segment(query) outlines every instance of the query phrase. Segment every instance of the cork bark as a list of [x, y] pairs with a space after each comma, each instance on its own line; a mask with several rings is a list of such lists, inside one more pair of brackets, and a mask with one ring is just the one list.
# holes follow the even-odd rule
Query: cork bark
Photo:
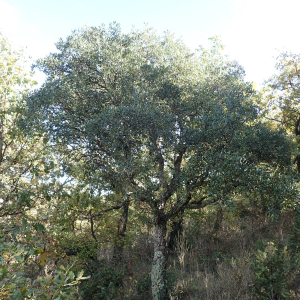
[[166, 283], [166, 265], [167, 261], [166, 240], [166, 232], [167, 234], [166, 225], [166, 220], [159, 221], [154, 227], [154, 255], [151, 273], [152, 290], [153, 300], [170, 300], [169, 296]]

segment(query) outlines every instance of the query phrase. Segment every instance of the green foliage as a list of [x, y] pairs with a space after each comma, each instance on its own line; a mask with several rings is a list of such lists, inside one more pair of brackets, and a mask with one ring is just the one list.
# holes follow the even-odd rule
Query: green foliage
[[138, 281], [137, 286], [137, 299], [146, 299], [151, 293], [151, 279], [150, 274], [145, 274], [145, 276], [141, 279]]
[[299, 142], [300, 128], [299, 107], [300, 86], [299, 77], [300, 55], [288, 52], [279, 53], [276, 64], [277, 73], [270, 78], [263, 92], [264, 97], [261, 98], [261, 107], [267, 119], [273, 121], [273, 127], [277, 126], [285, 129], [290, 135], [294, 142], [295, 147], [293, 153], [295, 158], [294, 162], [297, 168], [298, 174], [300, 171], [300, 159], [299, 152], [300, 146]]
[[299, 253], [300, 253], [299, 248], [300, 250], [300, 219], [299, 208], [298, 206], [294, 212], [294, 223], [291, 230], [289, 240], [289, 246], [291, 249], [293, 256], [297, 256], [293, 258], [296, 259], [297, 259], [298, 252]]
[[112, 300], [117, 298], [119, 291], [123, 284], [124, 273], [124, 269], [116, 271], [113, 266], [107, 266], [105, 261], [100, 261], [90, 266], [90, 280], [83, 282], [80, 287], [80, 294], [84, 300], [99, 300], [103, 299]]
[[258, 298], [259, 299], [285, 299], [291, 296], [287, 289], [288, 282], [287, 275], [289, 264], [287, 247], [283, 247], [278, 246], [273, 242], [266, 243], [261, 243], [261, 247], [257, 250], [255, 260], [253, 264], [253, 269], [255, 273], [255, 278], [254, 291]]
[[97, 172], [97, 177], [90, 175], [91, 183], [106, 188], [109, 193], [122, 195], [129, 194], [136, 202], [143, 201], [156, 214], [162, 200], [166, 218], [175, 216], [187, 208], [199, 208], [222, 200], [226, 204], [230, 202], [233, 193], [253, 193], [264, 202], [273, 201], [267, 209], [268, 213], [273, 214], [283, 208], [284, 200], [294, 195], [289, 179], [281, 174], [289, 168], [291, 146], [283, 132], [268, 129], [256, 120], [257, 112], [252, 100], [255, 93], [250, 84], [244, 81], [244, 71], [237, 63], [222, 56], [220, 46], [216, 40], [211, 49], [200, 49], [196, 56], [185, 45], [168, 34], [160, 37], [151, 29], [123, 34], [118, 25], [113, 24], [108, 27], [86, 28], [74, 32], [66, 41], [60, 40], [57, 46], [58, 52], [38, 61], [36, 66], [47, 75], [47, 80], [40, 90], [33, 92], [27, 100], [28, 119], [35, 128], [41, 127], [62, 151], [73, 157], [80, 157], [82, 165], [89, 173]]
[[76, 285], [80, 284], [80, 281], [88, 279], [90, 277], [83, 277], [83, 271], [80, 271], [76, 276], [72, 270], [72, 266], [62, 266], [56, 270], [54, 275], [50, 276], [40, 277], [35, 281], [36, 288], [33, 294], [35, 299], [48, 300], [54, 299], [65, 300], [71, 300], [78, 296], [78, 291]]
[[22, 53], [12, 50], [8, 40], [0, 33], [0, 170], [1, 178], [0, 185], [1, 193], [0, 216], [13, 215], [23, 212], [23, 209], [30, 208], [32, 204], [32, 199], [33, 193], [38, 191], [37, 173], [42, 178], [45, 173], [45, 169], [43, 163], [43, 156], [47, 154], [41, 141], [41, 136], [25, 137], [17, 123], [18, 117], [23, 114], [25, 109], [24, 102], [24, 97], [36, 83], [32, 79], [32, 74], [26, 71], [26, 62]]
[[0, 299], [74, 299], [77, 284], [84, 279], [81, 273], [76, 277], [72, 272], [71, 268], [62, 266], [53, 271], [50, 276], [29, 276], [28, 271], [35, 268], [40, 272], [47, 262], [49, 251], [43, 249], [47, 244], [47, 239], [53, 239], [46, 236], [47, 219], [51, 213], [45, 203], [51, 199], [50, 195], [54, 192], [48, 190], [51, 181], [49, 176], [54, 167], [53, 158], [49, 156], [50, 152], [46, 141], [41, 134], [34, 134], [27, 137], [18, 125], [18, 119], [25, 111], [24, 97], [36, 83], [32, 79], [32, 73], [26, 71], [26, 61], [22, 53], [12, 50], [8, 40], [0, 33], [0, 176], [0, 241]]
[[[27, 99], [27, 112], [23, 119], [23, 127], [42, 131], [66, 158], [64, 170], [72, 175], [85, 172], [84, 182], [88, 188], [83, 190], [79, 183], [65, 199], [72, 209], [72, 213], [67, 213], [70, 222], [75, 222], [79, 215], [84, 215], [90, 224], [93, 239], [100, 238], [95, 232], [93, 216], [100, 216], [103, 208], [119, 204], [128, 198], [135, 209], [144, 215], [144, 209], [153, 216], [152, 222], [157, 231], [154, 248], [164, 257], [164, 249], [157, 250], [165, 244], [167, 221], [174, 220], [186, 210], [199, 208], [220, 203], [234, 210], [233, 199], [237, 196], [251, 194], [270, 216], [275, 216], [285, 208], [287, 199], [293, 199], [296, 193], [290, 171], [291, 163], [291, 144], [283, 131], [268, 128], [257, 119], [258, 110], [253, 101], [255, 94], [252, 85], [244, 81], [244, 71], [239, 64], [222, 55], [222, 47], [217, 39], [212, 39], [212, 47], [193, 53], [179, 40], [167, 33], [159, 37], [152, 29], [134, 30], [127, 34], [122, 33], [119, 25], [113, 23], [108, 27], [86, 27], [74, 32], [68, 38], [57, 43], [58, 52], [37, 61], [36, 67], [47, 75], [47, 79], [41, 88], [31, 93]], [[165, 282], [164, 275], [156, 276], [158, 282]], [[163, 292], [153, 291], [158, 295], [166, 294], [166, 289], [162, 287]], [[99, 197], [104, 190], [108, 197]], [[156, 283], [152, 286], [163, 286]]]
[[[34, 264], [39, 253], [43, 253], [37, 249], [29, 248], [16, 243], [7, 242], [2, 237], [0, 249], [0, 293], [1, 299], [29, 299], [33, 300], [37, 299], [42, 300], [49, 300], [53, 299], [66, 300], [74, 299], [74, 296], [78, 293], [76, 286], [83, 280], [87, 279], [87, 277], [83, 277], [83, 271], [78, 273], [76, 277], [72, 270], [72, 267], [68, 266], [66, 267], [62, 266], [56, 270], [53, 274], [46, 276], [40, 276], [35, 279], [30, 278], [26, 274], [26, 268], [32, 264]], [[40, 264], [45, 264], [40, 260], [39, 260]]]
[[97, 259], [97, 246], [100, 246], [93, 240], [79, 240], [78, 236], [72, 239], [71, 239], [66, 236], [61, 238], [62, 241], [59, 244], [60, 250], [62, 250], [68, 256], [76, 256], [78, 260], [85, 262], [89, 261], [90, 260], [96, 261]]
[[291, 231], [289, 235], [288, 243], [284, 247], [283, 243], [277, 242], [265, 242], [261, 241], [257, 244], [257, 248], [253, 265], [253, 269], [255, 273], [255, 278], [254, 291], [258, 298], [259, 299], [285, 299], [291, 297], [292, 295], [288, 287], [292, 285], [297, 278], [297, 275], [299, 267], [300, 256], [299, 249], [300, 242], [299, 237], [300, 228], [299, 215], [298, 211], [294, 211], [294, 223]]

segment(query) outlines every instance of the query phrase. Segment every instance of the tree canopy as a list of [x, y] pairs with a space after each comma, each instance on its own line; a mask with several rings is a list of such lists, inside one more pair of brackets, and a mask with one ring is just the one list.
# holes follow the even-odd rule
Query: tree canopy
[[57, 43], [57, 52], [37, 61], [36, 67], [48, 76], [41, 88], [31, 93], [27, 99], [28, 112], [25, 124], [47, 133], [49, 138], [65, 153], [69, 153], [83, 162], [87, 171], [96, 174], [102, 184], [102, 192], [111, 193], [117, 190], [126, 195], [135, 203], [145, 203], [152, 214], [154, 229], [154, 255], [152, 271], [152, 290], [154, 299], [167, 299], [167, 294], [164, 275], [166, 263], [166, 223], [188, 209], [199, 209], [211, 204], [234, 205], [234, 195], [252, 193], [258, 201], [262, 202], [270, 214], [281, 210], [286, 199], [293, 191], [286, 173], [290, 166], [290, 143], [282, 131], [268, 129], [257, 120], [257, 109], [253, 103], [254, 92], [252, 85], [244, 81], [244, 71], [238, 63], [222, 55], [220, 43], [214, 38], [211, 49], [200, 48], [196, 53], [191, 52], [183, 43], [167, 33], [159, 37], [152, 29], [134, 30], [127, 34], [122, 33], [119, 25], [113, 24], [108, 27], [87, 27], [74, 32], [68, 38]]
[[300, 89], [299, 80], [299, 73], [300, 59], [299, 54], [295, 54], [287, 52], [282, 52], [277, 58], [276, 66], [277, 72], [267, 81], [264, 96], [265, 106], [270, 107], [268, 117], [270, 119], [277, 122], [277, 126], [284, 128], [288, 133], [294, 137], [296, 144], [296, 151], [294, 151], [295, 162], [298, 174], [300, 171], [299, 138], [300, 134], [299, 102]]
[[[23, 131], [18, 125], [18, 120], [25, 112], [25, 104], [24, 97], [36, 83], [32, 77], [32, 73], [25, 70], [28, 66], [23, 52], [13, 50], [7, 38], [0, 31], [0, 242], [0, 299], [46, 299], [49, 295], [64, 296], [63, 288], [64, 284], [72, 295], [72, 289], [68, 285], [70, 281], [70, 268], [59, 268], [51, 281], [43, 276], [31, 281], [26, 270], [26, 266], [34, 264], [35, 257], [41, 265], [45, 263], [46, 252], [42, 250], [41, 236], [45, 229], [41, 221], [48, 216], [39, 213], [44, 210], [44, 204], [47, 193], [47, 186], [49, 182], [48, 172], [52, 169], [51, 165], [52, 157], [49, 152], [42, 134], [25, 135]], [[78, 283], [78, 275], [73, 283]], [[52, 283], [54, 277], [56, 282]]]

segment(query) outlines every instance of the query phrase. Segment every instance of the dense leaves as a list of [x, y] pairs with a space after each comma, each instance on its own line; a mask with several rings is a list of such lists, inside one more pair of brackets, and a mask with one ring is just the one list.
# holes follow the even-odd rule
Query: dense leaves
[[244, 72], [237, 62], [231, 61], [221, 55], [221, 47], [215, 39], [210, 50], [200, 48], [197, 54], [191, 52], [180, 40], [176, 40], [168, 33], [160, 37], [151, 29], [123, 34], [118, 25], [113, 24], [108, 27], [86, 28], [74, 32], [66, 41], [60, 40], [57, 45], [58, 52], [38, 61], [36, 66], [47, 75], [46, 81], [40, 89], [32, 93], [27, 99], [28, 115], [32, 126], [46, 133], [62, 152], [81, 160], [90, 172], [97, 172], [100, 181], [109, 193], [119, 192], [130, 197], [135, 203], [146, 203], [152, 214], [154, 227], [154, 257], [152, 273], [152, 290], [155, 299], [165, 299], [167, 290], [158, 288], [164, 280], [166, 224], [168, 220], [175, 218], [187, 209], [201, 208], [213, 204], [230, 204], [235, 195], [253, 193], [259, 201], [264, 202], [266, 212], [273, 215], [281, 211], [287, 198], [292, 197], [294, 192], [287, 174], [290, 164], [290, 143], [283, 132], [267, 128], [257, 120], [257, 109], [252, 102], [255, 92], [250, 84], [244, 81]]
[[283, 52], [278, 56], [276, 65], [277, 73], [270, 78], [265, 89], [264, 96], [265, 111], [269, 111], [267, 118], [277, 122], [279, 126], [283, 127], [294, 139], [296, 143], [296, 148], [294, 152], [296, 168], [299, 174], [300, 170], [299, 141], [300, 130], [299, 107], [300, 84], [299, 86], [299, 70], [300, 60], [299, 55], [287, 52]]
[[31, 192], [36, 184], [36, 173], [45, 171], [41, 163], [42, 159], [43, 143], [41, 143], [41, 137], [27, 138], [17, 126], [17, 119], [24, 111], [24, 106], [23, 95], [26, 94], [35, 82], [31, 78], [24, 70], [25, 64], [22, 54], [12, 50], [8, 42], [3, 35], [0, 35], [0, 51], [1, 55], [0, 62], [0, 161], [0, 172], [1, 176], [0, 187], [1, 192], [0, 197], [1, 201], [0, 208], [0, 216], [21, 213], [23, 208], [31, 206]]
[[[192, 245], [182, 237], [182, 245], [178, 246], [178, 234], [183, 234], [187, 219], [195, 221], [194, 232], [201, 232], [207, 222], [216, 216], [211, 235], [216, 240], [220, 224], [227, 218], [233, 225], [239, 217], [256, 211], [275, 219], [288, 208], [297, 209], [297, 189], [292, 168], [292, 152], [298, 160], [297, 148], [298, 55], [283, 54], [277, 66], [281, 74], [270, 81], [270, 90], [263, 97], [244, 78], [244, 70], [240, 65], [222, 54], [223, 47], [215, 37], [211, 39], [212, 45], [210, 49], [200, 48], [194, 53], [169, 33], [160, 36], [151, 28], [123, 33], [116, 23], [107, 27], [85, 27], [72, 33], [68, 38], [57, 43], [57, 52], [37, 61], [34, 66], [46, 74], [46, 80], [38, 90], [31, 90], [35, 83], [30, 73], [25, 71], [23, 55], [12, 50], [7, 39], [0, 35], [0, 241], [0, 298], [7, 299], [120, 299], [150, 298], [150, 276], [153, 299], [169, 299], [172, 292], [167, 289], [175, 284], [177, 275], [167, 278], [168, 255], [178, 255], [180, 264], [184, 261], [183, 247], [191, 249]], [[295, 282], [298, 260], [292, 247], [298, 247], [297, 217], [290, 246], [280, 248], [266, 242], [254, 256], [255, 291], [266, 297], [274, 291], [283, 298], [290, 294], [284, 285]], [[151, 277], [149, 267], [135, 275], [133, 269], [143, 251], [147, 252], [147, 262], [152, 261]], [[225, 257], [220, 249], [210, 254], [213, 261]], [[275, 126], [272, 119], [279, 119], [281, 126]], [[92, 277], [88, 280], [83, 275], [82, 269]], [[269, 269], [277, 264], [281, 267], [273, 271]], [[200, 252], [199, 256], [203, 261], [205, 254]], [[277, 107], [272, 111], [270, 102]], [[196, 235], [191, 240], [198, 243]]]
[[26, 72], [26, 64], [23, 54], [12, 50], [8, 41], [0, 32], [0, 244], [0, 299], [54, 299], [73, 299], [72, 295], [79, 280], [83, 278], [83, 274], [78, 274], [77, 279], [70, 269], [62, 267], [54, 271], [52, 276], [38, 276], [40, 269], [31, 277], [27, 269], [39, 269], [47, 260], [47, 251], [41, 249], [46, 239], [41, 239], [46, 228], [42, 223], [49, 212], [44, 204], [49, 200], [48, 188], [50, 180], [49, 174], [53, 167], [52, 157], [49, 152], [42, 134], [26, 136], [18, 125], [18, 118], [25, 113], [24, 97], [35, 83], [32, 79], [32, 74]]

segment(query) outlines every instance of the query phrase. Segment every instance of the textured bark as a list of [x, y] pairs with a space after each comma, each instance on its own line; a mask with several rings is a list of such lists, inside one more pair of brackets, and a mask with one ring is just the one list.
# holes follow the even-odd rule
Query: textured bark
[[113, 257], [112, 259], [114, 263], [121, 263], [123, 260], [124, 240], [126, 232], [126, 228], [127, 224], [129, 207], [129, 200], [124, 202], [123, 208], [122, 215], [118, 223], [117, 235], [115, 244], [114, 246]]
[[166, 240], [166, 236], [167, 232], [166, 227], [167, 219], [162, 218], [154, 225], [154, 255], [151, 273], [152, 293], [154, 300], [170, 300], [168, 293], [166, 282], [166, 265], [167, 261]]

